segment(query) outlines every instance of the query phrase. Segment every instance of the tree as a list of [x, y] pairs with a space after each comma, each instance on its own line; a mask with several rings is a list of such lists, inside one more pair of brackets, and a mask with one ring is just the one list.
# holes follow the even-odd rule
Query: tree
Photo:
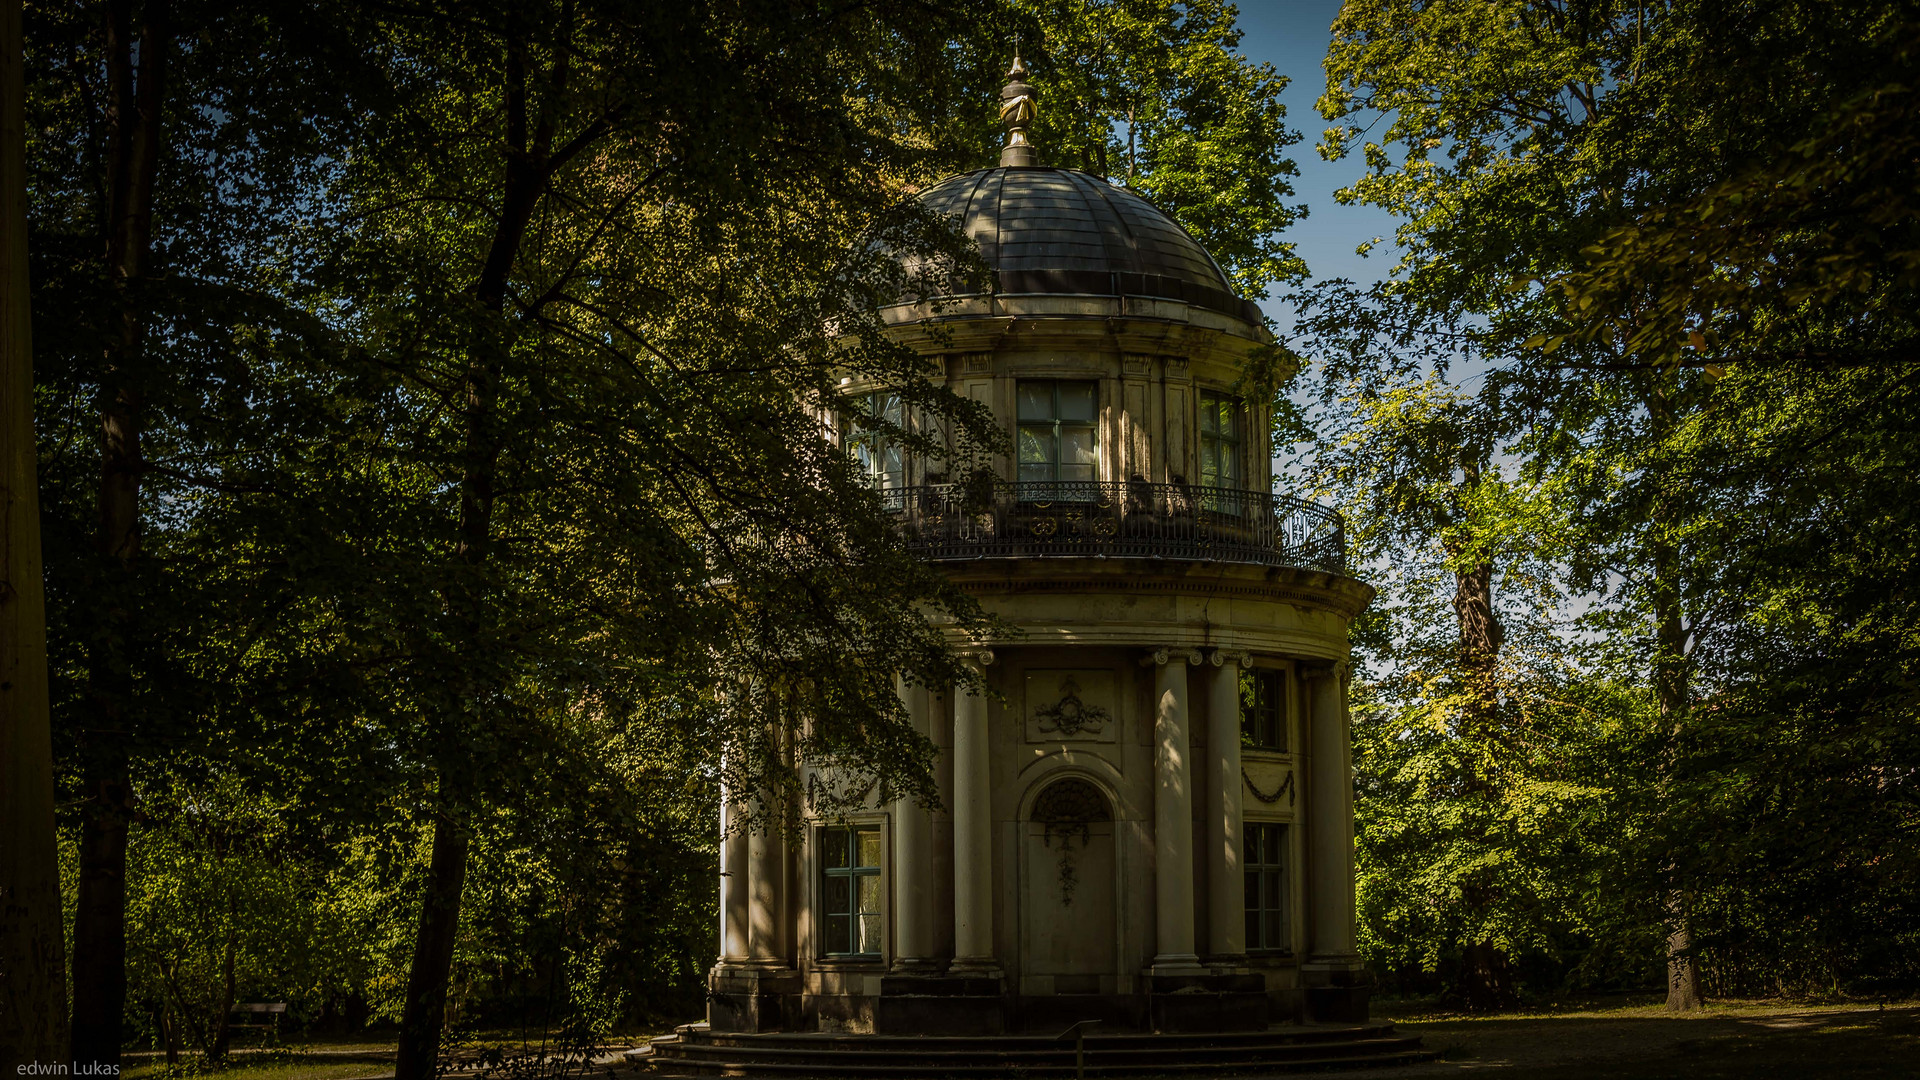
[[1025, 41], [1044, 100], [1033, 134], [1045, 161], [1060, 167], [1076, 167], [1139, 191], [1186, 228], [1216, 258], [1242, 295], [1263, 296], [1270, 284], [1304, 278], [1306, 266], [1280, 234], [1307, 213], [1304, 205], [1285, 203], [1294, 193], [1289, 180], [1298, 170], [1283, 152], [1301, 136], [1285, 125], [1285, 108], [1278, 99], [1290, 81], [1267, 64], [1255, 64], [1237, 52], [1236, 11], [1224, 0], [1024, 0], [1016, 6], [1025, 18]]
[[284, 3], [262, 11], [218, 5], [128, 2], [36, 7], [28, 25], [29, 203], [38, 304], [41, 469], [47, 480], [49, 614], [56, 744], [65, 796], [78, 817], [81, 868], [73, 954], [73, 1058], [92, 1068], [117, 1068], [126, 988], [124, 915], [127, 833], [139, 814], [132, 795], [142, 768], [218, 736], [205, 721], [209, 702], [233, 687], [230, 656], [216, 656], [215, 638], [178, 631], [223, 614], [243, 621], [263, 613], [213, 579], [183, 573], [197, 538], [176, 527], [210, 494], [240, 483], [268, 413], [253, 414], [260, 343], [280, 332], [297, 341], [311, 319], [276, 300], [256, 255], [303, 212], [316, 159], [344, 112], [304, 71], [318, 65], [352, 79], [359, 67], [334, 51], [341, 19], [311, 6]]
[[214, 775], [195, 784], [177, 775], [142, 792], [148, 822], [136, 828], [130, 847], [128, 907], [129, 973], [135, 999], [155, 1014], [170, 1065], [176, 1062], [181, 1044], [193, 1044], [210, 1064], [224, 1061], [230, 1046], [233, 1008], [242, 1000], [308, 1001], [351, 961], [352, 951], [343, 937], [336, 913], [319, 893], [320, 875], [308, 859], [289, 849], [291, 837], [284, 809], [247, 791], [232, 775]]
[[28, 272], [23, 59], [20, 3], [0, 4], [0, 514], [0, 547], [6, 554], [0, 582], [0, 822], [0, 900], [6, 911], [0, 918], [0, 1070], [67, 1061], [63, 932], [53, 818], [53, 786], [33, 403], [33, 363]]
[[400, 1076], [431, 1076], [440, 1045], [472, 835], [495, 811], [542, 797], [540, 758], [568, 752], [561, 719], [576, 709], [620, 723], [692, 724], [727, 755], [743, 790], [762, 790], [765, 816], [796, 795], [764, 719], [733, 686], [782, 687], [802, 749], [897, 790], [929, 791], [930, 748], [901, 719], [890, 672], [948, 684], [962, 675], [916, 600], [969, 624], [968, 606], [935, 572], [909, 557], [878, 500], [820, 426], [819, 415], [837, 409], [836, 374], [850, 368], [894, 381], [914, 405], [948, 418], [964, 452], [984, 430], [975, 411], [927, 382], [922, 361], [885, 341], [873, 305], [902, 284], [883, 250], [959, 244], [902, 199], [901, 180], [938, 161], [901, 134], [950, 85], [944, 44], [978, 13], [960, 6], [933, 20], [918, 4], [796, 12], [782, 4], [748, 9], [725, 21], [642, 3], [475, 7], [455, 28], [405, 12], [386, 21], [395, 81], [407, 93], [355, 153], [338, 192], [351, 227], [327, 238], [311, 303], [338, 326], [370, 376], [352, 422], [369, 436], [340, 457], [320, 449], [312, 478], [354, 475], [349, 504], [325, 495], [342, 558], [360, 558], [366, 573], [329, 607], [353, 613], [332, 668], [364, 666], [355, 700], [375, 702], [399, 793], [423, 805], [434, 835], [402, 1021]]
[[1571, 886], [1604, 847], [1578, 823], [1586, 805], [1605, 794], [1587, 765], [1591, 739], [1579, 729], [1589, 711], [1571, 703], [1578, 674], [1561, 636], [1558, 573], [1541, 540], [1559, 530], [1538, 483], [1525, 481], [1507, 451], [1519, 435], [1500, 372], [1489, 373], [1471, 397], [1448, 378], [1454, 367], [1485, 367], [1471, 328], [1396, 303], [1392, 283], [1362, 293], [1339, 281], [1292, 296], [1299, 317], [1288, 346], [1315, 358], [1313, 432], [1298, 465], [1311, 491], [1341, 501], [1354, 554], [1381, 592], [1356, 639], [1366, 679], [1356, 718], [1360, 876], [1375, 962], [1448, 971], [1446, 994], [1470, 1011], [1497, 1011], [1518, 1004], [1513, 958], [1521, 950], [1540, 951], [1583, 919]]
[[[1690, 539], [1706, 556], [1689, 576], [1701, 610], [1694, 664], [1715, 692], [1712, 706], [1677, 752], [1685, 795], [1703, 822], [1738, 841], [1682, 846], [1700, 878], [1721, 883], [1716, 905], [1765, 911], [1722, 915], [1726, 945], [1750, 977], [1841, 979], [1843, 971], [1899, 977], [1850, 942], [1911, 935], [1887, 898], [1908, 895], [1914, 797], [1897, 762], [1911, 760], [1914, 575], [1900, 539], [1910, 527], [1916, 224], [1912, 195], [1914, 17], [1903, 7], [1869, 5], [1840, 20], [1822, 9], [1788, 6], [1745, 24], [1701, 34], [1719, 62], [1689, 73], [1682, 89], [1700, 100], [1749, 98], [1788, 66], [1824, 68], [1820, 92], [1803, 124], [1780, 127], [1701, 190], [1649, 207], [1587, 248], [1583, 262], [1553, 281], [1563, 321], [1538, 337], [1541, 348], [1603, 344], [1623, 372], [1689, 372], [1698, 406], [1666, 438], [1664, 470], [1708, 505]], [[1810, 798], [1827, 807], [1856, 806], [1848, 825], [1810, 844], [1798, 822]], [[1774, 959], [1756, 961], [1754, 943], [1786, 919], [1800, 919], [1800, 933], [1773, 938]], [[1797, 777], [1790, 791], [1773, 779], [1784, 766]], [[1755, 874], [1777, 863], [1791, 871]]]
[[[1713, 936], [1696, 934], [1700, 897], [1717, 891], [1729, 867], [1706, 853], [1728, 851], [1731, 821], [1705, 809], [1704, 792], [1748, 767], [1696, 757], [1739, 689], [1772, 682], [1771, 675], [1730, 663], [1736, 627], [1765, 623], [1763, 599], [1747, 587], [1781, 551], [1766, 538], [1784, 458], [1754, 453], [1734, 435], [1722, 363], [1697, 351], [1723, 324], [1700, 321], [1701, 308], [1770, 278], [1772, 259], [1846, 260], [1846, 247], [1822, 247], [1816, 221], [1807, 233], [1777, 230], [1737, 258], [1738, 233], [1702, 216], [1664, 235], [1682, 206], [1707, 214], [1712, 191], [1777, 207], [1798, 197], [1793, 188], [1765, 198], [1725, 186], [1760, 159], [1798, 141], [1878, 67], [1862, 59], [1860, 43], [1880, 41], [1896, 19], [1894, 5], [1627, 4], [1382, 2], [1348, 4], [1336, 26], [1323, 113], [1346, 124], [1329, 132], [1327, 152], [1340, 154], [1360, 139], [1359, 115], [1392, 115], [1383, 136], [1365, 146], [1368, 174], [1345, 194], [1402, 213], [1399, 304], [1470, 317], [1480, 346], [1499, 356], [1509, 403], [1528, 420], [1513, 453], [1569, 520], [1561, 553], [1571, 585], [1603, 602], [1593, 624], [1637, 639], [1631, 651], [1659, 708], [1653, 755], [1661, 763], [1641, 835], [1648, 847], [1634, 877], [1666, 895], [1670, 1008], [1694, 1008], [1702, 998], [1698, 959]], [[1583, 279], [1595, 246], [1636, 265], [1634, 282], [1604, 268]], [[1697, 243], [1684, 266], [1646, 255], [1664, 242], [1667, 257]], [[1762, 304], [1763, 321], [1777, 330], [1793, 323]], [[1799, 506], [1824, 502], [1793, 482]], [[1709, 466], [1704, 432], [1716, 435]]]
[[[88, 1061], [115, 1060], [123, 1005], [126, 845], [142, 813], [176, 814], [172, 802], [136, 805], [176, 760], [212, 760], [270, 798], [330, 811], [324, 826], [428, 845], [404, 1003], [403, 1072], [432, 1069], [471, 851], [530, 843], [494, 824], [547, 821], [553, 792], [595, 775], [592, 751], [648, 731], [703, 751], [674, 758], [681, 769], [710, 770], [723, 747], [733, 790], [760, 791], [763, 819], [800, 797], [783, 746], [930, 798], [931, 746], [901, 721], [893, 673], [944, 684], [963, 679], [943, 635], [989, 629], [934, 570], [908, 557], [884, 508], [822, 425], [847, 370], [890, 381], [950, 437], [888, 432], [962, 470], [992, 443], [984, 413], [932, 387], [923, 361], [889, 342], [873, 310], [909, 285], [889, 250], [967, 261], [966, 243], [905, 198], [913, 186], [967, 163], [991, 105], [996, 66], [954, 73], [952, 55], [985, 55], [991, 5], [812, 7], [770, 2], [722, 12], [610, 1], [424, 9], [109, 4], [110, 39], [85, 8], [42, 9], [35, 37], [35, 257], [47, 284], [44, 464], [54, 478], [54, 620], [63, 753], [89, 851], [75, 981]], [[584, 866], [605, 835], [580, 825], [567, 857]], [[1239, 142], [1272, 172], [1272, 144]], [[584, 819], [621, 821], [605, 798]], [[786, 703], [770, 727], [766, 697]]]

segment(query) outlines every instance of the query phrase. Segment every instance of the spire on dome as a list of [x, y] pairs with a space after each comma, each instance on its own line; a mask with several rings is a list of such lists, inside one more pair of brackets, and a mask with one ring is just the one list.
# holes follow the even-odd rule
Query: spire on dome
[[1035, 90], [1024, 81], [1029, 71], [1017, 53], [1007, 74], [1009, 81], [1001, 92], [1000, 119], [1008, 135], [1000, 159], [1000, 166], [1032, 166], [1037, 164], [1037, 155], [1027, 136], [1028, 130], [1036, 114]]

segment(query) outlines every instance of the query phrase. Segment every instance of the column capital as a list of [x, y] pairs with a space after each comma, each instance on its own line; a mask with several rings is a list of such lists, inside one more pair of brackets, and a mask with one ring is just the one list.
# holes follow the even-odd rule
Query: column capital
[[1185, 647], [1162, 646], [1157, 648], [1139, 659], [1140, 666], [1162, 666], [1183, 659], [1190, 665], [1198, 666], [1204, 662], [1203, 654], [1199, 650]]
[[963, 661], [971, 663], [981, 667], [989, 666], [995, 662], [996, 656], [992, 649], [983, 647], [961, 650], [957, 653]]
[[1241, 650], [1214, 649], [1211, 654], [1210, 661], [1215, 667], [1222, 667], [1227, 662], [1231, 661], [1244, 667], [1249, 663], [1251, 655], [1249, 651]]
[[1313, 679], [1331, 677], [1346, 683], [1351, 677], [1351, 664], [1347, 659], [1301, 662], [1297, 668], [1301, 679]]

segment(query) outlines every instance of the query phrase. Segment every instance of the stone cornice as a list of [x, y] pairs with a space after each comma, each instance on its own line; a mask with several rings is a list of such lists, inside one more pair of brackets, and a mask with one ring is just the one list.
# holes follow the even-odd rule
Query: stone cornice
[[1180, 356], [1202, 361], [1241, 362], [1248, 352], [1269, 340], [1264, 329], [1182, 302], [1130, 298], [1032, 296], [983, 298], [958, 302], [936, 315], [919, 305], [886, 309], [890, 337], [924, 354], [955, 352], [993, 352], [1009, 349], [1111, 350], [1125, 353]]
[[999, 559], [939, 564], [952, 580], [974, 595], [1039, 594], [1139, 593], [1258, 599], [1326, 610], [1349, 620], [1359, 615], [1376, 595], [1372, 587], [1353, 579], [1316, 570], [1240, 564], [1143, 559]]

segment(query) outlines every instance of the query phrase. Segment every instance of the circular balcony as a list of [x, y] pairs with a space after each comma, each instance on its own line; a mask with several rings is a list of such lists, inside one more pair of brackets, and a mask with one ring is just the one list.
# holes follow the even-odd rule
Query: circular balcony
[[990, 487], [944, 484], [894, 489], [881, 493], [888, 506], [900, 517], [911, 548], [930, 560], [1061, 558], [1139, 558], [1240, 563], [1301, 568], [1345, 575], [1344, 522], [1338, 512], [1307, 501], [1263, 492], [1148, 482], [1051, 481], [994, 484]]

